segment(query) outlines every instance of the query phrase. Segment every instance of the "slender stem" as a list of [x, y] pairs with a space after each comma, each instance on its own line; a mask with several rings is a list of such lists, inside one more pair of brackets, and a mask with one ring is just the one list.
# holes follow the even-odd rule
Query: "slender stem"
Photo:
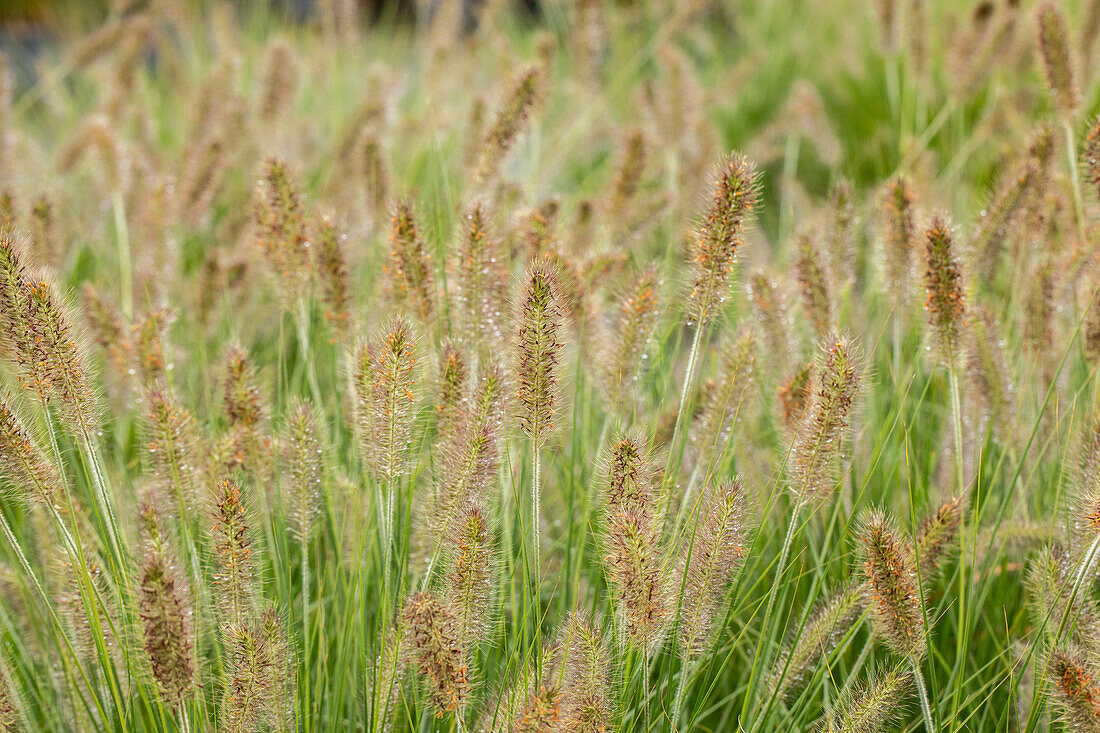
[[[771, 588], [763, 620], [763, 633], [758, 643], [755, 660], [759, 661], [761, 653], [771, 627], [771, 617], [792, 543], [796, 528], [798, 524], [798, 518], [803, 505], [802, 501], [797, 501], [792, 511], [776, 570], [776, 576]], [[754, 663], [750, 677], [748, 693], [750, 697], [753, 693], [757, 668], [765, 666]]]
[[700, 323], [697, 328], [693, 340], [680, 397], [676, 421], [665, 470], [664, 481], [666, 487], [662, 492], [660, 499], [662, 504], [658, 508], [660, 516], [665, 516], [671, 505], [669, 481], [676, 482], [672, 477], [674, 465], [674, 460], [679, 452], [680, 434], [683, 428], [685, 409], [692, 386], [704, 329], [704, 324]]
[[692, 671], [692, 665], [691, 661], [685, 658], [682, 665], [681, 670], [673, 705], [671, 719], [671, 725], [674, 730], [677, 729], [678, 724], [686, 688], [686, 682]]
[[911, 667], [913, 672], [915, 685], [917, 690], [925, 726], [928, 733], [937, 733], [938, 729], [935, 724], [927, 691], [918, 659], [913, 658], [911, 661]]
[[112, 192], [111, 201], [117, 240], [121, 299], [120, 304], [123, 315], [128, 319], [133, 319], [133, 295], [131, 249], [125, 210], [125, 205], [121, 190], [116, 189]]
[[303, 533], [301, 544], [302, 607], [303, 619], [303, 639], [304, 677], [302, 683], [304, 687], [304, 702], [305, 712], [302, 723], [302, 730], [307, 733], [310, 729], [312, 711], [311, 706], [311, 645], [311, 632], [309, 624], [310, 612], [310, 577], [309, 554], [309, 537]]
[[[965, 532], [959, 532], [958, 583], [958, 600], [957, 605], [959, 610], [958, 633], [956, 637], [956, 664], [961, 664], [965, 660], [966, 646], [968, 635], [968, 615], [967, 594], [969, 581], [968, 577]], [[964, 495], [966, 488], [964, 475], [961, 403], [957, 372], [952, 363], [948, 365], [948, 376], [952, 413], [957, 493], [960, 498]], [[961, 698], [961, 684], [956, 684], [952, 702], [953, 720], [958, 710]]]
[[536, 439], [533, 450], [532, 507], [533, 566], [532, 607], [536, 621], [535, 638], [537, 679], [541, 679], [542, 666], [541, 649], [541, 618], [540, 595], [541, 586], [540, 559], [540, 529], [541, 455], [539, 445]]
[[1070, 119], [1063, 117], [1063, 128], [1065, 135], [1068, 164], [1074, 200], [1074, 205], [1078, 237], [1083, 247], [1086, 240], [1086, 227], [1084, 217], [1084, 208], [1080, 184], [1074, 132]]

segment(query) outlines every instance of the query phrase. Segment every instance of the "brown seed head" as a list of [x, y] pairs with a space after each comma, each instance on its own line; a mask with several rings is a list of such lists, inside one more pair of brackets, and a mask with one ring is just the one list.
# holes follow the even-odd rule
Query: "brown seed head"
[[257, 242], [279, 279], [280, 294], [284, 307], [295, 306], [307, 287], [311, 273], [310, 241], [307, 234], [303, 209], [298, 188], [285, 166], [272, 157], [265, 162], [264, 176], [259, 182], [256, 195], [255, 216], [257, 227]]
[[926, 308], [940, 358], [948, 365], [954, 364], [961, 355], [960, 335], [966, 320], [966, 307], [958, 261], [953, 247], [951, 227], [947, 221], [940, 217], [935, 217], [926, 233], [926, 270], [924, 278], [927, 295]]
[[436, 711], [436, 717], [442, 717], [445, 713], [459, 711], [465, 707], [469, 693], [469, 673], [457, 617], [450, 605], [429, 594], [420, 592], [409, 597], [401, 612], [402, 623], [406, 629], [406, 637], [414, 663]]
[[6, 396], [0, 395], [0, 482], [21, 496], [29, 497], [50, 507], [58, 508], [62, 507], [63, 487], [61, 474], [36, 443], [15, 411], [13, 405]]
[[361, 446], [374, 474], [379, 478], [394, 479], [404, 473], [416, 403], [415, 383], [417, 359], [415, 342], [409, 323], [399, 315], [380, 330], [372, 343], [360, 349], [355, 378], [355, 385]]
[[1052, 651], [1047, 667], [1047, 675], [1054, 693], [1053, 698], [1068, 727], [1075, 730], [1088, 731], [1100, 730], [1100, 687], [1097, 673], [1084, 652], [1077, 648], [1071, 647]]
[[1079, 103], [1079, 94], [1075, 84], [1065, 19], [1061, 8], [1053, 2], [1046, 2], [1037, 9], [1037, 18], [1039, 30], [1039, 47], [1046, 76], [1057, 110], [1066, 117], [1072, 117]]
[[425, 325], [430, 325], [435, 311], [435, 294], [431, 262], [413, 216], [411, 205], [408, 201], [399, 201], [391, 217], [391, 248], [389, 261], [385, 268], [390, 280], [392, 294], [397, 304], [407, 308], [417, 315]]
[[924, 649], [925, 625], [916, 580], [916, 564], [912, 556], [911, 546], [899, 529], [880, 512], [874, 511], [863, 522], [860, 532], [861, 570], [868, 584], [876, 630], [892, 650], [903, 656], [922, 656]]
[[317, 226], [316, 269], [321, 283], [325, 317], [332, 331], [332, 341], [341, 343], [346, 341], [352, 324], [351, 309], [350, 279], [346, 263], [344, 250], [346, 235], [338, 231], [332, 219], [324, 215]]

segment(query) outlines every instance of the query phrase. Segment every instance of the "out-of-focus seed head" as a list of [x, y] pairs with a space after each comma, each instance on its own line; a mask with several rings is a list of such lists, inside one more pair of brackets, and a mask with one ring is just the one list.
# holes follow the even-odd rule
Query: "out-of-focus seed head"
[[810, 679], [820, 659], [826, 656], [855, 625], [866, 607], [866, 589], [861, 583], [850, 580], [828, 595], [816, 605], [809, 615], [805, 625], [798, 634], [797, 642], [790, 643], [777, 661], [769, 678], [769, 689], [774, 695], [782, 696], [801, 687]]
[[890, 181], [884, 198], [885, 258], [885, 271], [887, 290], [894, 296], [896, 308], [906, 308], [909, 302], [910, 280], [912, 253], [916, 246], [916, 237], [914, 220], [915, 197], [910, 185], [906, 179], [900, 177]]
[[644, 134], [639, 128], [633, 128], [628, 131], [624, 141], [617, 168], [607, 201], [607, 215], [612, 225], [618, 228], [623, 225], [627, 207], [638, 191], [645, 170], [647, 151]]
[[834, 490], [836, 466], [851, 420], [855, 400], [859, 392], [861, 364], [858, 351], [849, 338], [834, 335], [824, 343], [821, 364], [815, 368], [818, 378], [813, 383], [813, 392], [795, 438], [790, 458], [791, 486], [794, 496], [801, 502], [822, 501]]
[[1039, 47], [1046, 76], [1057, 111], [1067, 117], [1072, 117], [1079, 103], [1079, 95], [1074, 79], [1070, 53], [1070, 47], [1064, 15], [1060, 7], [1052, 2], [1045, 2], [1037, 11], [1039, 38]]
[[360, 348], [354, 379], [361, 446], [373, 473], [379, 478], [389, 480], [404, 474], [416, 402], [416, 379], [417, 353], [415, 340], [409, 322], [399, 315], [381, 329], [373, 341]]
[[695, 658], [707, 650], [726, 595], [744, 559], [747, 534], [744, 480], [739, 477], [707, 488], [703, 498], [693, 540], [685, 550], [684, 581], [684, 596], [679, 623], [679, 642], [680, 650], [685, 659]]
[[527, 269], [518, 306], [514, 373], [517, 381], [516, 402], [517, 416], [522, 428], [536, 445], [541, 446], [553, 430], [555, 418], [559, 410], [562, 357], [563, 296], [558, 274], [553, 266], [544, 261], [535, 263]]
[[650, 265], [642, 271], [620, 299], [615, 327], [599, 365], [608, 388], [606, 396], [608, 403], [613, 409], [619, 406], [642, 372], [647, 358], [652, 334], [659, 315], [659, 290], [660, 282], [656, 266]]
[[953, 243], [951, 226], [944, 218], [936, 216], [926, 234], [926, 258], [925, 286], [927, 294], [926, 307], [940, 359], [947, 365], [953, 365], [961, 355], [960, 335], [966, 321], [966, 308], [961, 275]]
[[1052, 651], [1047, 666], [1046, 673], [1053, 691], [1053, 699], [1060, 711], [1062, 718], [1070, 729], [1082, 731], [1093, 731], [1100, 730], [1100, 684], [1097, 670], [1084, 651], [1073, 646]]
[[688, 311], [692, 320], [701, 325], [713, 318], [729, 297], [730, 281], [746, 224], [752, 215], [758, 199], [758, 178], [755, 165], [742, 155], [733, 154], [721, 164], [714, 187], [713, 198], [697, 234], [692, 264], [694, 270], [692, 288], [688, 297]]
[[263, 61], [259, 105], [262, 118], [269, 121], [274, 120], [286, 111], [293, 103], [298, 90], [299, 75], [298, 60], [293, 48], [286, 39], [277, 38], [268, 45]]
[[1047, 259], [1037, 270], [1030, 279], [1024, 301], [1023, 330], [1024, 345], [1033, 353], [1040, 355], [1048, 353], [1054, 342], [1054, 275], [1052, 263]]
[[440, 355], [439, 374], [435, 405], [436, 415], [441, 425], [448, 425], [456, 418], [459, 411], [463, 408], [466, 398], [466, 391], [469, 369], [464, 354], [460, 352], [450, 340], [446, 339], [443, 344]]
[[474, 180], [474, 190], [490, 182], [496, 175], [504, 157], [526, 125], [533, 106], [543, 92], [542, 87], [546, 84], [544, 70], [537, 65], [533, 65], [522, 71], [517, 78], [499, 110], [482, 144], [477, 168]]
[[813, 379], [815, 366], [813, 361], [808, 361], [793, 374], [783, 383], [778, 386], [782, 421], [789, 430], [797, 429], [804, 417], [813, 393]]
[[411, 204], [407, 201], [399, 201], [391, 216], [391, 247], [389, 260], [384, 269], [389, 276], [391, 291], [396, 303], [416, 314], [427, 327], [431, 325], [436, 306], [432, 265], [413, 215]]
[[450, 605], [427, 593], [417, 592], [407, 599], [401, 612], [402, 622], [406, 630], [407, 642], [419, 675], [429, 695], [437, 717], [442, 717], [445, 713], [461, 711], [467, 703], [470, 687], [469, 672], [456, 615]]
[[263, 436], [267, 413], [259, 388], [255, 368], [245, 351], [239, 347], [233, 346], [228, 351], [226, 361], [226, 378], [223, 398], [230, 429], [230, 436], [233, 446], [231, 465], [238, 466], [260, 478], [264, 478], [271, 459], [270, 439]]
[[748, 288], [751, 306], [760, 325], [760, 332], [764, 335], [769, 359], [775, 366], [774, 372], [783, 374], [786, 370], [791, 343], [787, 331], [786, 315], [783, 300], [776, 283], [762, 270], [755, 270], [750, 275]]
[[925, 626], [917, 583], [917, 570], [910, 543], [898, 528], [879, 511], [874, 511], [864, 519], [859, 533], [860, 553], [860, 568], [867, 581], [876, 630], [891, 649], [902, 656], [922, 656], [924, 649]]
[[503, 261], [499, 254], [497, 243], [489, 231], [484, 206], [475, 203], [468, 212], [461, 230], [453, 267], [456, 285], [455, 297], [461, 343], [473, 353], [482, 354], [499, 349], [502, 343], [505, 324], [507, 281]]
[[458, 636], [464, 648], [471, 651], [485, 636], [490, 622], [490, 604], [496, 567], [496, 548], [490, 532], [488, 519], [484, 510], [472, 502], [468, 502], [459, 508], [452, 526], [445, 541], [448, 566], [444, 576], [444, 597], [454, 606]]
[[653, 502], [649, 499], [617, 507], [606, 515], [602, 535], [602, 544], [605, 569], [616, 600], [616, 609], [627, 642], [636, 648], [651, 649], [659, 642], [666, 628], [669, 612], [669, 602], [664, 573], [665, 565], [658, 524], [653, 516]]
[[324, 476], [324, 451], [321, 429], [322, 422], [314, 406], [298, 399], [291, 404], [284, 429], [284, 446], [282, 457], [286, 464], [286, 470], [281, 479], [284, 490], [284, 505], [287, 509], [291, 529], [302, 542], [308, 542], [316, 519], [320, 512], [320, 502]]
[[819, 339], [825, 337], [831, 328], [832, 314], [830, 287], [827, 274], [823, 266], [819, 248], [809, 236], [803, 235], [798, 238], [795, 264], [804, 312]]
[[286, 167], [278, 160], [271, 158], [265, 162], [263, 175], [257, 186], [255, 216], [257, 227], [257, 242], [279, 279], [279, 294], [284, 307], [293, 307], [303, 295], [311, 276], [310, 241], [307, 234], [304, 213], [298, 188]]
[[352, 325], [351, 310], [352, 302], [350, 280], [344, 250], [346, 235], [338, 231], [331, 217], [323, 215], [317, 227], [316, 268], [322, 287], [322, 300], [324, 304], [324, 315], [332, 331], [332, 341], [342, 343], [346, 341]]
[[926, 584], [931, 576], [938, 571], [940, 565], [951, 549], [959, 528], [961, 516], [961, 501], [956, 497], [943, 502], [935, 512], [923, 520], [916, 537], [916, 549], [922, 582]]
[[[1090, 128], [1085, 141], [1083, 158], [1098, 200], [1100, 203], [1100, 118], [1097, 119]], [[1095, 6], [1100, 9], [1100, 4]]]
[[718, 370], [715, 376], [715, 389], [708, 391], [699, 415], [694, 422], [690, 437], [701, 458], [709, 463], [718, 463], [732, 437], [735, 423], [740, 417], [745, 393], [752, 383], [754, 375], [756, 341], [753, 331], [746, 327], [741, 332], [737, 339], [725, 342], [720, 348]]
[[167, 489], [187, 514], [197, 506], [205, 470], [200, 449], [200, 437], [193, 416], [169, 393], [154, 389], [147, 396], [146, 448], [151, 469], [159, 485]]
[[145, 316], [140, 323], [134, 324], [135, 335], [132, 339], [135, 350], [135, 357], [142, 385], [145, 390], [163, 389], [166, 387], [166, 370], [167, 366], [163, 343], [163, 335], [172, 313], [166, 309], [155, 309]]

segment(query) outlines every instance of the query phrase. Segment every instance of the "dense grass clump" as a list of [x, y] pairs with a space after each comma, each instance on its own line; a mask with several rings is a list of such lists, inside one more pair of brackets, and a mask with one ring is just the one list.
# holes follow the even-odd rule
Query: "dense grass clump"
[[351, 0], [324, 0], [295, 18], [229, 3], [121, 3], [90, 27], [91, 11], [34, 31], [37, 43], [0, 47], [0, 731], [669, 731], [1100, 730], [1100, 185], [1099, 2], [716, 3], [427, 3], [421, 12], [364, 12]]

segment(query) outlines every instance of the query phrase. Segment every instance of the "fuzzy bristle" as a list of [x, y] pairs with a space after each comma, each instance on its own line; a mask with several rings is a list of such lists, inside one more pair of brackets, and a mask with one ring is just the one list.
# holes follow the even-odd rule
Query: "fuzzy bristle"
[[504, 330], [506, 278], [498, 252], [498, 244], [489, 232], [484, 207], [476, 203], [467, 213], [460, 235], [454, 266], [456, 285], [455, 299], [462, 344], [478, 355], [500, 347]]
[[716, 388], [708, 392], [699, 415], [696, 419], [690, 434], [691, 441], [706, 465], [713, 465], [719, 461], [732, 437], [735, 424], [742, 417], [743, 399], [746, 392], [753, 383], [756, 341], [752, 329], [744, 328], [737, 339], [723, 344], [719, 353], [719, 370], [715, 376]]
[[914, 220], [915, 196], [907, 180], [899, 177], [890, 182], [885, 197], [885, 251], [886, 283], [898, 307], [907, 307], [908, 301], [912, 253], [916, 246], [916, 240]]
[[569, 614], [563, 633], [564, 637], [559, 644], [565, 650], [560, 721], [565, 732], [572, 733], [603, 733], [611, 728], [612, 704], [610, 694], [610, 669], [612, 661], [607, 645], [600, 631], [584, 613], [574, 611]]
[[520, 73], [500, 108], [492, 125], [489, 129], [482, 144], [474, 182], [478, 184], [486, 184], [495, 177], [503, 159], [528, 121], [531, 111], [545, 84], [543, 69], [538, 66], [531, 66]]
[[603, 356], [601, 365], [608, 391], [606, 397], [612, 409], [618, 408], [626, 397], [630, 396], [635, 382], [642, 372], [653, 332], [659, 313], [659, 288], [660, 282], [656, 266], [652, 265], [643, 270], [620, 299], [614, 331]]

